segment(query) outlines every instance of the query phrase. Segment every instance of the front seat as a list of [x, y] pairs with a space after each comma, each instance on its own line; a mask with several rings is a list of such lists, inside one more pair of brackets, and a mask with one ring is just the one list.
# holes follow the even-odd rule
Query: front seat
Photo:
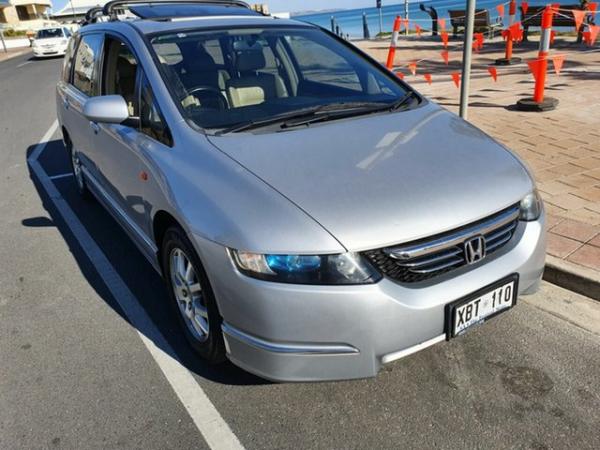
[[227, 93], [231, 107], [242, 107], [260, 104], [269, 99], [288, 97], [288, 93], [283, 80], [279, 75], [259, 72], [266, 68], [266, 60], [264, 55], [262, 49], [247, 49], [236, 52], [235, 67], [240, 76], [226, 81]]
[[184, 71], [180, 77], [183, 83], [188, 90], [201, 86], [213, 87], [222, 91], [225, 90], [225, 84], [227, 79], [229, 79], [229, 74], [224, 70], [219, 68], [212, 57], [200, 43], [193, 52], [190, 52], [185, 59]]
[[136, 107], [137, 105], [135, 93], [135, 88], [137, 65], [131, 63], [128, 59], [123, 56], [119, 56], [117, 62], [116, 93], [122, 96], [125, 100], [127, 104], [130, 116], [136, 116], [137, 114]]

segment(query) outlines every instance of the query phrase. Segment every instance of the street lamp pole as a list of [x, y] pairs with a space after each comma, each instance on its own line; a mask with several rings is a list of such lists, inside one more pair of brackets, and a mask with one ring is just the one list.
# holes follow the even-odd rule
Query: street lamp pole
[[3, 48], [5, 53], [9, 53], [8, 52], [4, 38], [3, 33], [3, 31], [0, 27], [0, 39], [2, 43]]
[[466, 120], [468, 117], [468, 104], [469, 98], [470, 76], [471, 71], [472, 49], [476, 0], [467, 0], [467, 13], [465, 30], [464, 41], [461, 82], [460, 101], [459, 113], [462, 118]]
[[73, 2], [72, 0], [69, 0], [69, 4], [70, 2], [73, 17], [73, 21], [75, 21], [75, 12]]

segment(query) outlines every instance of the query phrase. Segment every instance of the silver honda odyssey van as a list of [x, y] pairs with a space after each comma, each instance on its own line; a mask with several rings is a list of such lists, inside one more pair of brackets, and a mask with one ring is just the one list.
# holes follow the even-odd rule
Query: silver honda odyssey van
[[544, 210], [533, 180], [520, 158], [475, 127], [427, 99], [349, 43], [311, 24], [259, 15], [241, 1], [114, 1], [88, 15], [88, 22], [70, 41], [57, 94], [57, 113], [79, 192], [102, 203], [164, 279], [183, 333], [200, 356], [213, 363], [227, 359], [250, 372], [271, 380], [296, 381], [343, 379], [375, 376], [382, 366], [431, 345], [457, 337], [516, 305], [518, 296], [537, 291], [545, 261]]

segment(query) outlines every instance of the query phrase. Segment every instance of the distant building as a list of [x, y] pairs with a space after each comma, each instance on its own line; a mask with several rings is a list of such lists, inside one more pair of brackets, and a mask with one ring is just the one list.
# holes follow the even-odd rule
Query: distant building
[[50, 26], [54, 23], [49, 19], [48, 11], [52, 6], [51, 0], [0, 0], [0, 28], [11, 28], [17, 30], [35, 30], [46, 26]]
[[94, 7], [100, 6], [104, 6], [108, 0], [70, 0], [62, 9], [52, 14], [52, 18], [62, 23], [67, 23], [80, 22], [84, 17], [88, 10]]

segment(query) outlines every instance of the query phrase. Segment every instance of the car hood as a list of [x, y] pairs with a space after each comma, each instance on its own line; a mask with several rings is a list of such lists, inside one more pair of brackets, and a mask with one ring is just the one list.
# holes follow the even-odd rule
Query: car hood
[[515, 156], [480, 130], [429, 101], [421, 106], [408, 111], [348, 119], [280, 133], [240, 133], [210, 138], [215, 145], [310, 215], [336, 238], [347, 250], [358, 251], [416, 240], [468, 224], [514, 204], [533, 189], [533, 183], [527, 171]]

